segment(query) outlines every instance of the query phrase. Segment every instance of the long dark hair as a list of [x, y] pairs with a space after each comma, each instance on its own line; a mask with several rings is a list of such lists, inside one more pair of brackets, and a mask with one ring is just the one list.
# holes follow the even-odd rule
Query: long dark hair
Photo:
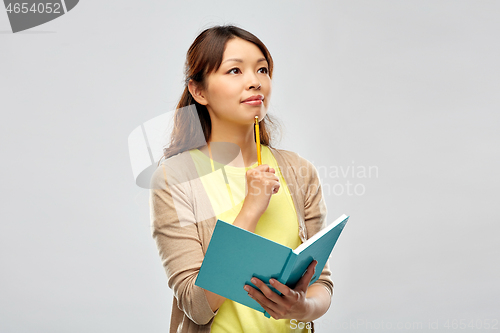
[[[211, 132], [211, 120], [206, 106], [197, 103], [188, 90], [188, 80], [193, 80], [202, 88], [206, 88], [206, 78], [209, 74], [218, 70], [221, 64], [225, 47], [228, 40], [237, 37], [255, 44], [262, 52], [269, 65], [269, 75], [272, 79], [273, 67], [273, 60], [267, 48], [256, 36], [245, 30], [233, 25], [211, 27], [201, 32], [191, 45], [187, 53], [185, 65], [185, 87], [173, 117], [174, 125], [169, 146], [164, 148], [164, 157], [168, 158], [184, 151], [203, 146], [208, 142]], [[260, 143], [271, 147], [271, 133], [278, 134], [279, 121], [268, 114], [259, 123]]]

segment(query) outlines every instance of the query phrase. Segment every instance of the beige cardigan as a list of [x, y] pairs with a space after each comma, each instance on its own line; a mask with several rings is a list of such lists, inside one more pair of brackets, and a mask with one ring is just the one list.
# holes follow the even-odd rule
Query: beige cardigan
[[[187, 151], [171, 157], [163, 162], [156, 170], [151, 180], [150, 205], [152, 236], [156, 243], [168, 280], [168, 285], [173, 291], [174, 296], [170, 324], [170, 333], [190, 333], [209, 332], [215, 313], [211, 309], [202, 288], [194, 285], [217, 220], [209, 200], [189, 152]], [[317, 170], [313, 164], [294, 152], [269, 147], [287, 184], [297, 212], [299, 224], [299, 237], [304, 241], [326, 226], [327, 210]], [[315, 284], [322, 284], [333, 296], [333, 286], [328, 261]]]

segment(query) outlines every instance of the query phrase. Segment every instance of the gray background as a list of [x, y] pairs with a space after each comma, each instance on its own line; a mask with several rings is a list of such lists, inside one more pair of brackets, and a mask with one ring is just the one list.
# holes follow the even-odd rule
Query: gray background
[[[331, 307], [317, 323], [318, 332], [429, 331], [467, 331], [496, 319], [500, 330], [499, 249], [499, 147], [500, 1], [314, 1], [249, 2], [217, 1], [105, 1], [85, 0], [63, 17], [21, 33], [11, 34], [6, 12], [0, 9], [0, 143], [1, 220], [0, 231], [0, 332], [167, 332], [172, 296], [149, 227], [148, 192], [134, 185], [126, 141], [130, 132], [142, 123], [174, 108], [181, 93], [183, 64], [186, 51], [198, 33], [213, 24], [234, 23], [256, 34], [268, 47], [276, 63], [270, 112], [281, 120], [285, 129], [279, 148], [294, 150], [317, 165], [324, 187], [330, 223], [342, 213], [352, 216], [330, 260], [336, 290]], [[337, 176], [331, 170], [370, 167], [378, 174]], [[471, 328], [452, 330], [453, 320], [466, 322]], [[358, 194], [348, 194], [348, 184], [357, 185]]]

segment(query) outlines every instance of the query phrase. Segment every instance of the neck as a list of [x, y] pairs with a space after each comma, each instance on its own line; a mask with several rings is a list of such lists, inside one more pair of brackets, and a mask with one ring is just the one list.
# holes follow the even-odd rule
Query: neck
[[[257, 162], [257, 151], [254, 136], [254, 125], [242, 125], [226, 124], [223, 126], [218, 122], [212, 122], [212, 126], [211, 135], [208, 142], [212, 151], [213, 159], [218, 160], [217, 155], [221, 154], [220, 150], [215, 153], [214, 147], [221, 147], [223, 150], [228, 151], [228, 146], [233, 153], [233, 156], [238, 155], [234, 160], [231, 157], [232, 162], [228, 163], [229, 166], [242, 167], [249, 167]], [[208, 152], [208, 147], [206, 146], [199, 150], [206, 152]], [[239, 149], [239, 154], [235, 151]], [[221, 145], [217, 145], [216, 143], [221, 143]]]

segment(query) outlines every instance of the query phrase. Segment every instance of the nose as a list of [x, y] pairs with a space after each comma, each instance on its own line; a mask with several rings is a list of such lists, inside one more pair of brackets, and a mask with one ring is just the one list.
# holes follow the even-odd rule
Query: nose
[[248, 89], [248, 90], [253, 89], [260, 89], [261, 85], [261, 84], [258, 78], [255, 74], [250, 74], [249, 81], [247, 85]]

